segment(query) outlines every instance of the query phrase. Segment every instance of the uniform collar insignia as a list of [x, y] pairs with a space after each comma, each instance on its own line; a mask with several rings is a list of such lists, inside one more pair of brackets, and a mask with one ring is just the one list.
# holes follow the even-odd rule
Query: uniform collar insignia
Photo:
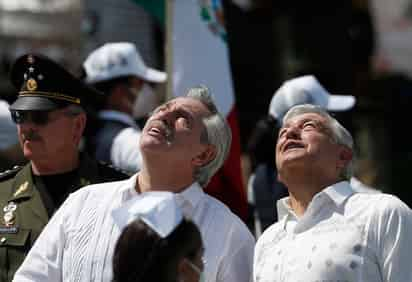
[[27, 181], [22, 184], [20, 186], [13, 195], [15, 197], [16, 197], [21, 194], [27, 190], [28, 186], [29, 183]]

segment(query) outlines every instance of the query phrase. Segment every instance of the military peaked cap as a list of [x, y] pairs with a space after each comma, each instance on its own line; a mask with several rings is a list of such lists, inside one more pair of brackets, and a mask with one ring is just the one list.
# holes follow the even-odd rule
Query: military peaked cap
[[85, 105], [89, 101], [97, 100], [103, 94], [86, 85], [79, 79], [74, 76], [61, 66], [45, 56], [36, 54], [26, 54], [16, 59], [11, 69], [10, 78], [12, 83], [18, 92], [18, 96], [16, 100], [10, 107], [11, 110], [51, 110], [61, 108], [73, 104], [81, 106]]

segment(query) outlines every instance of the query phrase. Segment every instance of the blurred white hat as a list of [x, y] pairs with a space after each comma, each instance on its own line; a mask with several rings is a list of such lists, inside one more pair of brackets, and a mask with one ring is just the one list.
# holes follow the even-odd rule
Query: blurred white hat
[[134, 220], [138, 218], [144, 222], [162, 238], [166, 237], [180, 224], [183, 219], [183, 214], [176, 200], [174, 193], [156, 191], [158, 192], [148, 192], [142, 193], [125, 203], [120, 207], [112, 211], [112, 216], [114, 219], [115, 223], [121, 230]]
[[144, 80], [151, 82], [160, 83], [166, 81], [167, 77], [166, 73], [147, 67], [144, 62], [136, 47], [133, 43], [123, 42], [116, 43], [107, 43], [93, 51], [86, 59], [83, 64], [86, 74], [86, 83], [95, 83], [108, 80], [119, 77], [126, 76], [136, 76]]
[[283, 117], [289, 109], [296, 105], [303, 104], [313, 104], [324, 108], [329, 111], [345, 111], [351, 109], [355, 104], [356, 100], [354, 96], [346, 95], [332, 95], [327, 91], [323, 87], [313, 75], [306, 75], [285, 81], [280, 88], [275, 93], [272, 98], [269, 108], [269, 114], [280, 122], [282, 122]]

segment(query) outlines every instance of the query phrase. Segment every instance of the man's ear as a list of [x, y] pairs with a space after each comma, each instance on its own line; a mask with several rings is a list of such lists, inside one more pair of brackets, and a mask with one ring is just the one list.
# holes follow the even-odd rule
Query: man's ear
[[208, 144], [209, 145], [205, 145], [205, 149], [199, 154], [194, 158], [192, 160], [193, 164], [198, 167], [203, 166], [215, 159], [217, 152], [216, 148], [214, 145]]
[[340, 145], [340, 151], [338, 156], [338, 160], [337, 167], [339, 168], [343, 168], [352, 160], [353, 156], [353, 152], [350, 148], [346, 147], [348, 146]]
[[75, 117], [75, 131], [74, 138], [76, 143], [80, 142], [80, 140], [86, 127], [87, 117], [85, 113], [81, 113]]

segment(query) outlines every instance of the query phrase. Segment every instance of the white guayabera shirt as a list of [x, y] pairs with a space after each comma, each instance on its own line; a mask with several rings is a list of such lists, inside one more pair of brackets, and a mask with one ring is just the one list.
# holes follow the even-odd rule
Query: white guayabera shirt
[[374, 194], [356, 193], [347, 181], [343, 181], [331, 186], [316, 194], [302, 217], [297, 218], [288, 204], [288, 198], [280, 199], [278, 203], [279, 221], [267, 229], [259, 239], [256, 245], [254, 263], [254, 282], [300, 282], [317, 282], [321, 281], [336, 282], [370, 282], [401, 282], [412, 281], [411, 255], [412, 251], [412, 211], [396, 197], [381, 193]]
[[[127, 180], [87, 186], [70, 195], [46, 226], [16, 274], [13, 281], [19, 282], [30, 281], [48, 282], [93, 281], [112, 281], [112, 259], [115, 243], [120, 235], [120, 231], [115, 223], [111, 213], [123, 204], [137, 195], [135, 188], [137, 174]], [[207, 282], [250, 282], [252, 278], [252, 273], [254, 238], [240, 219], [236, 216], [223, 204], [205, 193], [197, 183], [194, 183], [183, 192], [176, 195], [177, 199], [185, 215], [190, 217], [200, 228], [205, 249], [205, 276]]]

